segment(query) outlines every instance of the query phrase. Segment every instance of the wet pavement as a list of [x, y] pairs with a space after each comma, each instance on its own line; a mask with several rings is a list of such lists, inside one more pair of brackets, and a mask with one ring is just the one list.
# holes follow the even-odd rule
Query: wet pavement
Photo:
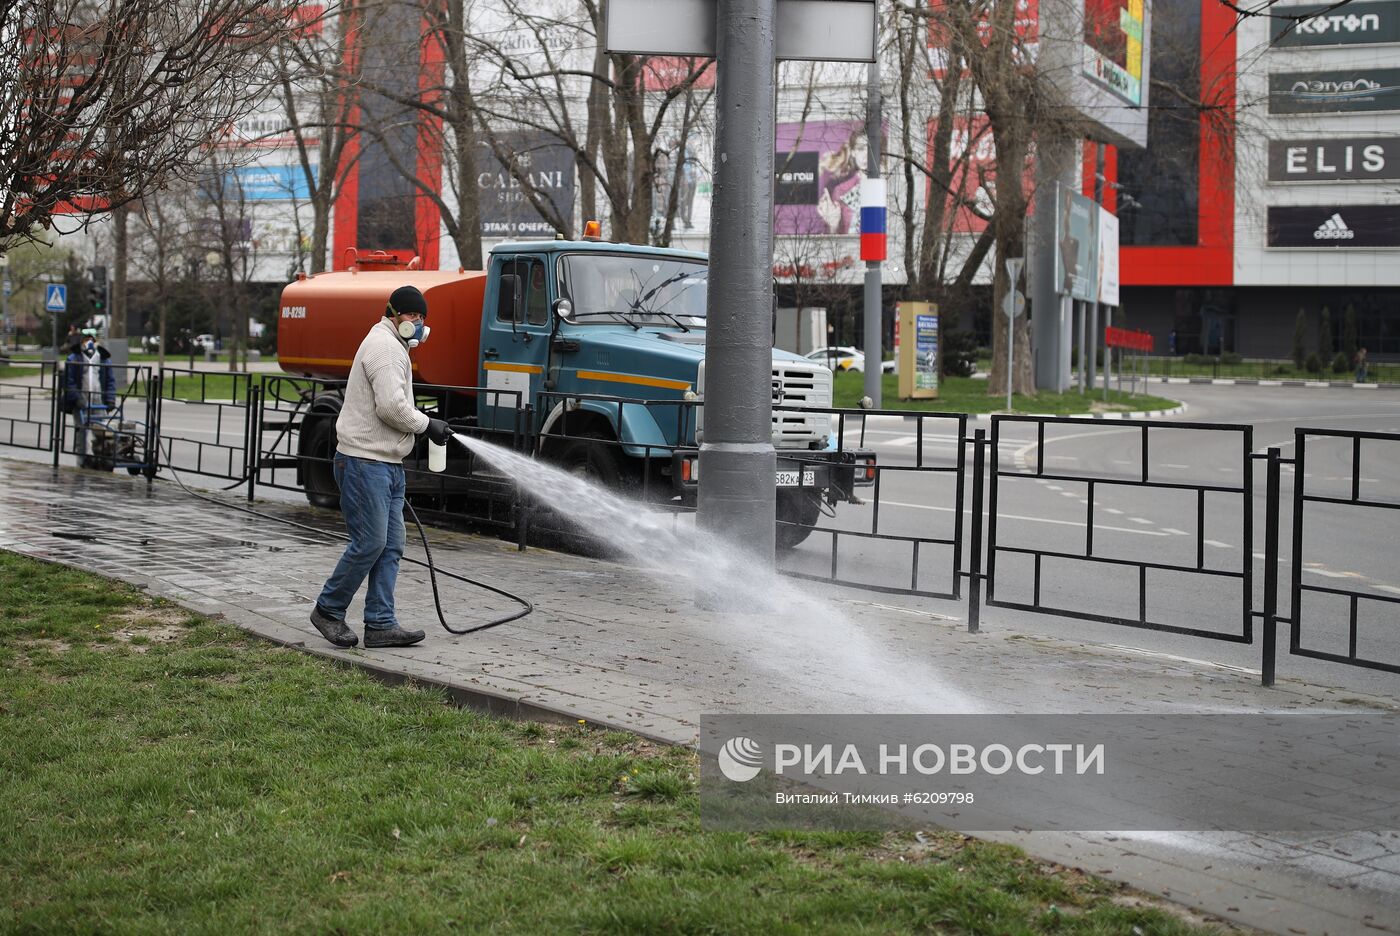
[[[523, 718], [586, 719], [682, 744], [692, 741], [702, 712], [1240, 712], [1394, 708], [1394, 700], [1285, 680], [1268, 690], [1246, 669], [1043, 636], [986, 624], [982, 634], [965, 633], [965, 603], [927, 602], [802, 583], [832, 610], [829, 620], [786, 620], [780, 608], [750, 615], [697, 611], [693, 596], [620, 563], [512, 545], [494, 538], [430, 529], [433, 555], [440, 567], [527, 596], [537, 610], [519, 621], [466, 637], [451, 637], [437, 626], [426, 570], [405, 564], [398, 589], [400, 621], [430, 630], [427, 643], [407, 650], [336, 650], [319, 637], [306, 617], [342, 546], [321, 532], [341, 530], [339, 514], [296, 505], [259, 501], [254, 509], [313, 528], [301, 529], [242, 512], [243, 498], [222, 494], [223, 507], [192, 497], [170, 481], [108, 475], [0, 458], [0, 548], [109, 575], [273, 640], [399, 678], [438, 682], [464, 703]], [[1223, 917], [1268, 930], [1297, 933], [1400, 932], [1400, 833], [1378, 832], [1330, 836], [1005, 833], [988, 837], [1018, 842], [1035, 854], [1129, 882]], [[515, 610], [509, 599], [440, 578], [444, 609], [454, 626], [480, 623]], [[422, 557], [411, 526], [408, 556]], [[348, 620], [361, 620], [358, 602]]]

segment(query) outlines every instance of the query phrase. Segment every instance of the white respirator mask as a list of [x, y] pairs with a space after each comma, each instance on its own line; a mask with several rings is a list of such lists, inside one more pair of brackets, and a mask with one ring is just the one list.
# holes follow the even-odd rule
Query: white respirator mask
[[431, 331], [430, 327], [420, 322], [403, 321], [398, 324], [398, 333], [406, 342], [409, 348], [415, 348], [427, 340]]

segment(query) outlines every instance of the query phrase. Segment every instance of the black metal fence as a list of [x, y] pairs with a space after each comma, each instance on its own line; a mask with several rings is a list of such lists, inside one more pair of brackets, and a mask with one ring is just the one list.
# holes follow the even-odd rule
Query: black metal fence
[[59, 391], [60, 370], [53, 362], [25, 362], [11, 361], [4, 366], [6, 376], [0, 377], [0, 445], [47, 452], [52, 450], [55, 427], [56, 395]]
[[[990, 486], [987, 517], [986, 604], [991, 606], [1241, 643], [1253, 642], [1253, 595], [1252, 426], [1178, 422], [1106, 423], [1102, 420], [1007, 415], [992, 420]], [[1193, 555], [1172, 561], [1125, 557], [1121, 545], [1104, 549], [1102, 532], [1096, 544], [1096, 529], [1103, 530], [1100, 497], [1113, 489], [1174, 495], [1172, 509], [1179, 515], [1190, 504], [1193, 531], [1174, 531], [1194, 546]], [[1009, 543], [999, 506], [1011, 487], [1023, 488], [1042, 504], [1036, 515], [1052, 513], [1067, 485], [1083, 508], [1082, 522], [1068, 524], [1083, 530], [1081, 543], [1049, 547]], [[1047, 468], [1046, 428], [1092, 426], [1098, 431], [1137, 435], [1137, 441], [1121, 448], [1134, 452], [1137, 459], [1117, 459], [1127, 465], [1073, 470]], [[1044, 595], [1046, 568], [1089, 567], [1133, 593], [1132, 614], [1053, 604]], [[1240, 478], [1236, 484], [1183, 480], [1180, 471], [1168, 472], [1154, 456], [1152, 439], [1168, 433], [1175, 435], [1173, 451], [1189, 437], [1209, 435], [1226, 439], [1223, 452], [1216, 454], [1217, 466]], [[1235, 598], [1229, 603], [1211, 603], [1223, 609], [1216, 628], [1162, 620], [1159, 615], [1182, 594], [1198, 587], [1201, 579], [1231, 582]], [[1208, 496], [1213, 517], [1221, 497], [1238, 501], [1241, 519], [1239, 562], [1231, 565], [1207, 563]], [[1034, 465], [1006, 465], [1000, 442], [1011, 425], [1034, 428]], [[1077, 594], [1070, 597], [1105, 599], [1106, 588], [1089, 595]], [[1010, 568], [1007, 559], [1021, 558], [1030, 568]], [[1154, 577], [1162, 601], [1150, 602]], [[1022, 597], [1006, 597], [1019, 584]]]
[[[879, 444], [881, 454], [874, 462], [872, 483], [855, 491], [861, 510], [840, 506], [830, 512], [790, 518], [792, 523], [808, 530], [810, 538], [828, 547], [803, 558], [791, 553], [780, 560], [780, 569], [790, 576], [882, 592], [945, 599], [960, 599], [962, 592], [961, 564], [965, 531], [966, 414], [805, 408], [804, 413], [824, 413], [833, 424], [835, 452], [863, 456]], [[779, 463], [803, 464], [802, 452], [780, 451]], [[852, 547], [865, 552], [852, 556]]]
[[[998, 416], [969, 438], [967, 415], [781, 407], [830, 425], [824, 448], [779, 450], [779, 569], [789, 576], [930, 599], [960, 600], [967, 579], [968, 629], [976, 631], [985, 606], [1251, 645], [1260, 619], [1263, 681], [1274, 682], [1276, 626], [1287, 623], [1291, 655], [1400, 673], [1400, 583], [1326, 565], [1335, 540], [1360, 537], [1359, 554], [1392, 557], [1400, 493], [1400, 433], [1299, 428], [1293, 458], [1254, 452], [1252, 426], [1187, 422], [1122, 422], [1054, 417]], [[217, 374], [178, 369], [124, 368], [110, 400], [72, 400], [72, 376], [62, 364], [12, 364], [0, 382], [0, 446], [74, 456], [87, 467], [153, 476], [162, 467], [245, 485], [249, 501], [260, 487], [299, 492], [323, 507], [338, 503], [332, 461], [341, 382], [276, 375]], [[470, 387], [418, 387], [418, 405], [470, 435], [531, 457], [547, 459], [640, 494], [648, 510], [694, 511], [698, 402], [544, 392], [531, 402], [521, 391]], [[482, 525], [515, 536], [523, 549], [530, 528], [567, 532], [567, 520], [542, 511], [508, 472], [462, 447], [453, 448], [446, 472], [428, 472], [424, 440], [405, 461], [414, 502], [421, 515]], [[877, 451], [868, 484], [848, 492], [851, 503], [828, 510], [816, 480], [820, 467], [853, 464]], [[1152, 531], [1152, 550], [1131, 549], [1131, 508], [1164, 497], [1177, 527]], [[1090, 447], [1057, 445], [1097, 433], [1114, 434], [1126, 459], [1077, 463]], [[1182, 598], [1216, 590], [1204, 613], [1188, 623], [1168, 616]], [[1293, 468], [1291, 555], [1282, 554], [1283, 472]], [[1254, 553], [1255, 501], [1261, 498], [1267, 523], [1262, 554]], [[1071, 589], [1055, 588], [1060, 568], [1095, 569]], [[1290, 615], [1279, 613], [1279, 565], [1289, 565]], [[1023, 541], [1027, 520], [1052, 528], [1050, 542]], [[1214, 477], [1184, 476], [1183, 451]], [[1262, 606], [1253, 582], [1256, 560], [1264, 565]], [[1255, 460], [1266, 461], [1264, 491], [1256, 490]], [[1344, 520], [1320, 527], [1321, 511], [1344, 512]], [[1312, 477], [1310, 467], [1322, 459], [1334, 474]], [[634, 426], [617, 439], [601, 426]]]
[[[1310, 540], [1307, 516], [1328, 507], [1345, 519], [1330, 526], [1332, 536], [1352, 540], [1352, 545], [1379, 557], [1392, 574], [1400, 565], [1395, 558], [1394, 527], [1385, 525], [1388, 516], [1400, 521], [1400, 485], [1392, 469], [1400, 464], [1400, 433], [1298, 428], [1295, 433], [1291, 582], [1291, 606], [1289, 650], [1292, 654], [1400, 674], [1400, 654], [1392, 651], [1388, 660], [1379, 657], [1387, 643], [1400, 646], [1400, 579], [1387, 583], [1351, 570], [1331, 570], [1323, 561], [1309, 562], [1309, 557], [1327, 558], [1326, 545]], [[1345, 473], [1317, 478], [1308, 473], [1310, 447], [1314, 458], [1330, 455]], [[1304, 580], [1305, 571], [1323, 575], [1328, 584]], [[1376, 465], [1377, 478], [1366, 478], [1363, 465]], [[1338, 603], [1346, 609], [1344, 619], [1336, 613]], [[1362, 609], [1374, 612], [1363, 622]], [[1345, 627], [1335, 625], [1345, 619]]]

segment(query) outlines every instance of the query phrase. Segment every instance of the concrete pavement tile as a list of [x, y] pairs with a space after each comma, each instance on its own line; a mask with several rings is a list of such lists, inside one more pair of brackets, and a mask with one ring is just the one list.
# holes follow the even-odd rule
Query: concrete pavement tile
[[[1396, 899], [1396, 912], [1391, 921], [1400, 920], [1400, 874], [1390, 871], [1374, 870], [1347, 879], [1346, 883], [1349, 887], [1360, 888], [1376, 891]], [[1394, 931], [1400, 931], [1400, 926], [1396, 926]]]
[[1400, 853], [1392, 853], [1364, 859], [1363, 863], [1370, 868], [1400, 874]]

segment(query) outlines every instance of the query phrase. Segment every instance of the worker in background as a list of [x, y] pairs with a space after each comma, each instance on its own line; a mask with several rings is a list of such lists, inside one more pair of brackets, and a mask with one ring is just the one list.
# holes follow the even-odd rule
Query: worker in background
[[116, 402], [115, 372], [110, 363], [111, 352], [98, 342], [93, 334], [86, 335], [69, 329], [73, 336], [64, 367], [64, 389], [62, 409], [73, 416], [74, 430], [74, 451], [81, 467], [95, 467], [89, 456], [89, 438], [91, 425], [103, 422], [114, 409]]
[[311, 612], [311, 623], [332, 643], [340, 647], [355, 647], [358, 638], [345, 622], [347, 608], [368, 576], [364, 615], [366, 648], [409, 647], [423, 640], [425, 631], [404, 629], [395, 617], [395, 586], [405, 540], [403, 512], [406, 481], [402, 461], [414, 447], [414, 436], [426, 433], [432, 442], [443, 445], [453, 433], [446, 422], [418, 411], [413, 404], [412, 376], [409, 352], [428, 338], [426, 299], [415, 286], [401, 286], [391, 294], [382, 319], [371, 328], [355, 355], [336, 426], [338, 444], [332, 465], [350, 541]]

